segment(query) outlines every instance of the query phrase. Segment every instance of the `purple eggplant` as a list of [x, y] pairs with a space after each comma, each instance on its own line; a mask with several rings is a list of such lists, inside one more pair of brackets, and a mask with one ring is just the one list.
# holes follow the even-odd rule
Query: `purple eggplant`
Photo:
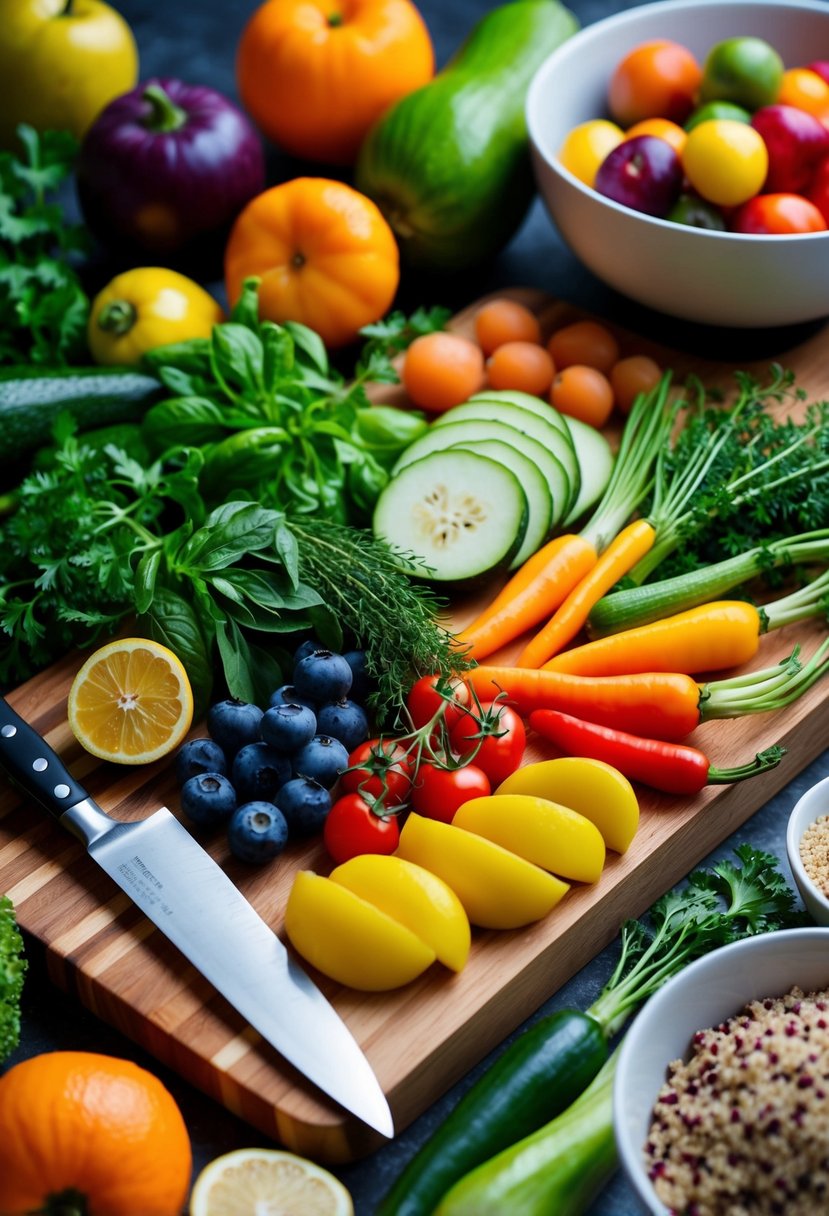
[[190, 85], [173, 78], [152, 78], [110, 102], [89, 128], [80, 147], [76, 177], [79, 202], [87, 225], [104, 245], [125, 254], [155, 254], [169, 259], [223, 246], [232, 223], [245, 204], [265, 187], [265, 168], [262, 144], [247, 116], [222, 94], [206, 86]]

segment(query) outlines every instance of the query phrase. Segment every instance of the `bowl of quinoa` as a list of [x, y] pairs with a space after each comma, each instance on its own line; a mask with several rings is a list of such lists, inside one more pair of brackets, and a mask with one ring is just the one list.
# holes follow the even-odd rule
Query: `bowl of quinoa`
[[796, 883], [807, 911], [818, 925], [829, 925], [829, 778], [825, 778], [806, 791], [794, 806], [789, 819], [786, 842], [788, 859]]
[[721, 948], [689, 965], [646, 1003], [622, 1039], [614, 1085], [614, 1128], [621, 1164], [647, 1211], [657, 1216], [814, 1216], [829, 1212], [829, 928], [809, 927], [758, 935]]

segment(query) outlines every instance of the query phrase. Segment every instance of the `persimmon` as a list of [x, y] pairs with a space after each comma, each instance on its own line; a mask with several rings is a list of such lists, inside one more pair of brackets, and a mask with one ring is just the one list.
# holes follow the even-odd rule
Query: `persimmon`
[[91, 1052], [57, 1051], [30, 1057], [13, 1066], [0, 1079], [0, 1210], [7, 1216], [22, 1216], [26, 1213], [59, 1211], [61, 1197], [65, 1197], [66, 1209], [114, 1216], [180, 1216], [190, 1186], [192, 1163], [191, 1145], [183, 1117], [172, 1095], [155, 1075], [128, 1060]]
[[544, 346], [528, 341], [510, 341], [497, 347], [486, 363], [487, 378], [491, 387], [497, 390], [516, 390], [543, 397], [549, 391], [555, 371], [553, 359]]
[[376, 204], [347, 184], [326, 178], [298, 177], [264, 191], [245, 207], [234, 224], [225, 250], [225, 272], [227, 292], [231, 306], [238, 299], [245, 279], [253, 275], [260, 279], [259, 298], [260, 316], [278, 323], [295, 320], [315, 330], [329, 348], [343, 346], [356, 339], [360, 328], [379, 319], [389, 308], [399, 284], [399, 252], [393, 233]]
[[480, 346], [461, 335], [442, 331], [437, 331], [417, 337], [406, 350], [401, 373], [403, 385], [412, 403], [429, 412], [443, 412], [464, 401], [481, 388], [484, 381], [484, 359]]
[[425, 22], [411, 0], [267, 0], [252, 15], [241, 34], [236, 61], [237, 82], [242, 103], [266, 137], [294, 156], [336, 164], [352, 164], [369, 127], [396, 101], [433, 78], [435, 67], [434, 50]]
[[607, 374], [620, 355], [619, 342], [607, 327], [596, 321], [585, 319], [567, 324], [554, 331], [547, 343], [547, 348], [553, 359], [556, 369], [561, 370], [572, 364], [587, 365]]
[[496, 348], [507, 342], [517, 341], [540, 342], [541, 335], [539, 320], [531, 310], [519, 302], [506, 298], [496, 298], [482, 305], [475, 315], [475, 336], [485, 355], [491, 355]]
[[613, 391], [607, 377], [595, 368], [584, 365], [572, 364], [556, 374], [550, 392], [550, 403], [561, 413], [578, 419], [596, 428], [602, 427], [607, 421], [612, 411], [614, 403]]

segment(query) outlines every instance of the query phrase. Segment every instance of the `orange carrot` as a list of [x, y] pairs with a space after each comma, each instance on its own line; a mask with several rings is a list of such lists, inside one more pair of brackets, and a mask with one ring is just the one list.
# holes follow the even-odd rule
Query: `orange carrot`
[[481, 701], [492, 701], [501, 691], [520, 712], [527, 714], [536, 709], [557, 709], [579, 718], [617, 728], [622, 724], [631, 733], [659, 739], [681, 740], [700, 724], [700, 686], [689, 676], [679, 673], [643, 673], [623, 676], [591, 677], [526, 668], [483, 665], [464, 673], [464, 679], [470, 684]]
[[538, 668], [558, 652], [577, 635], [586, 622], [590, 610], [653, 545], [656, 531], [647, 520], [639, 519], [623, 528], [614, 538], [588, 572], [563, 601], [543, 628], [524, 648], [516, 661], [518, 666]]
[[629, 629], [563, 652], [544, 663], [542, 669], [586, 676], [606, 676], [638, 672], [666, 671], [693, 674], [734, 667], [746, 662], [757, 653], [763, 627], [760, 615], [755, 607], [747, 602], [722, 600], [708, 603], [637, 628]]
[[456, 635], [458, 646], [470, 646], [469, 654], [477, 660], [487, 657], [541, 622], [560, 605], [596, 561], [596, 551], [590, 542], [575, 534], [565, 534], [550, 541], [527, 560], [505, 585], [492, 602], [477, 618]]

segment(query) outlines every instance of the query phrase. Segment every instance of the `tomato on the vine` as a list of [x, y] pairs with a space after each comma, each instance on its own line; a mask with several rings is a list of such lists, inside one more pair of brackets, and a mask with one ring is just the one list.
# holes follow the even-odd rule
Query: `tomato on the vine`
[[399, 805], [408, 799], [412, 777], [412, 759], [404, 746], [394, 739], [373, 738], [361, 743], [348, 757], [349, 768], [341, 774], [340, 785], [343, 791], [369, 795], [374, 799], [382, 799], [383, 806]]
[[474, 763], [456, 768], [445, 768], [430, 762], [424, 762], [419, 766], [412, 787], [411, 804], [414, 811], [426, 817], [450, 824], [460, 805], [472, 798], [488, 796], [491, 792], [491, 783], [485, 772]]
[[518, 768], [523, 758], [526, 744], [526, 733], [523, 721], [518, 713], [508, 705], [490, 702], [481, 705], [481, 713], [477, 715], [465, 715], [450, 731], [450, 742], [454, 752], [461, 758], [472, 757], [472, 763], [485, 773], [494, 789]]
[[432, 720], [442, 704], [446, 706], [443, 716], [443, 720], [448, 730], [458, 720], [471, 700], [469, 686], [459, 677], [444, 679], [437, 675], [429, 675], [419, 678], [409, 691], [406, 702], [414, 727], [420, 729]]
[[323, 831], [323, 843], [331, 858], [339, 864], [361, 854], [392, 854], [399, 844], [399, 825], [395, 816], [379, 814], [373, 809], [371, 803], [356, 793], [347, 793], [335, 801], [326, 819]]

